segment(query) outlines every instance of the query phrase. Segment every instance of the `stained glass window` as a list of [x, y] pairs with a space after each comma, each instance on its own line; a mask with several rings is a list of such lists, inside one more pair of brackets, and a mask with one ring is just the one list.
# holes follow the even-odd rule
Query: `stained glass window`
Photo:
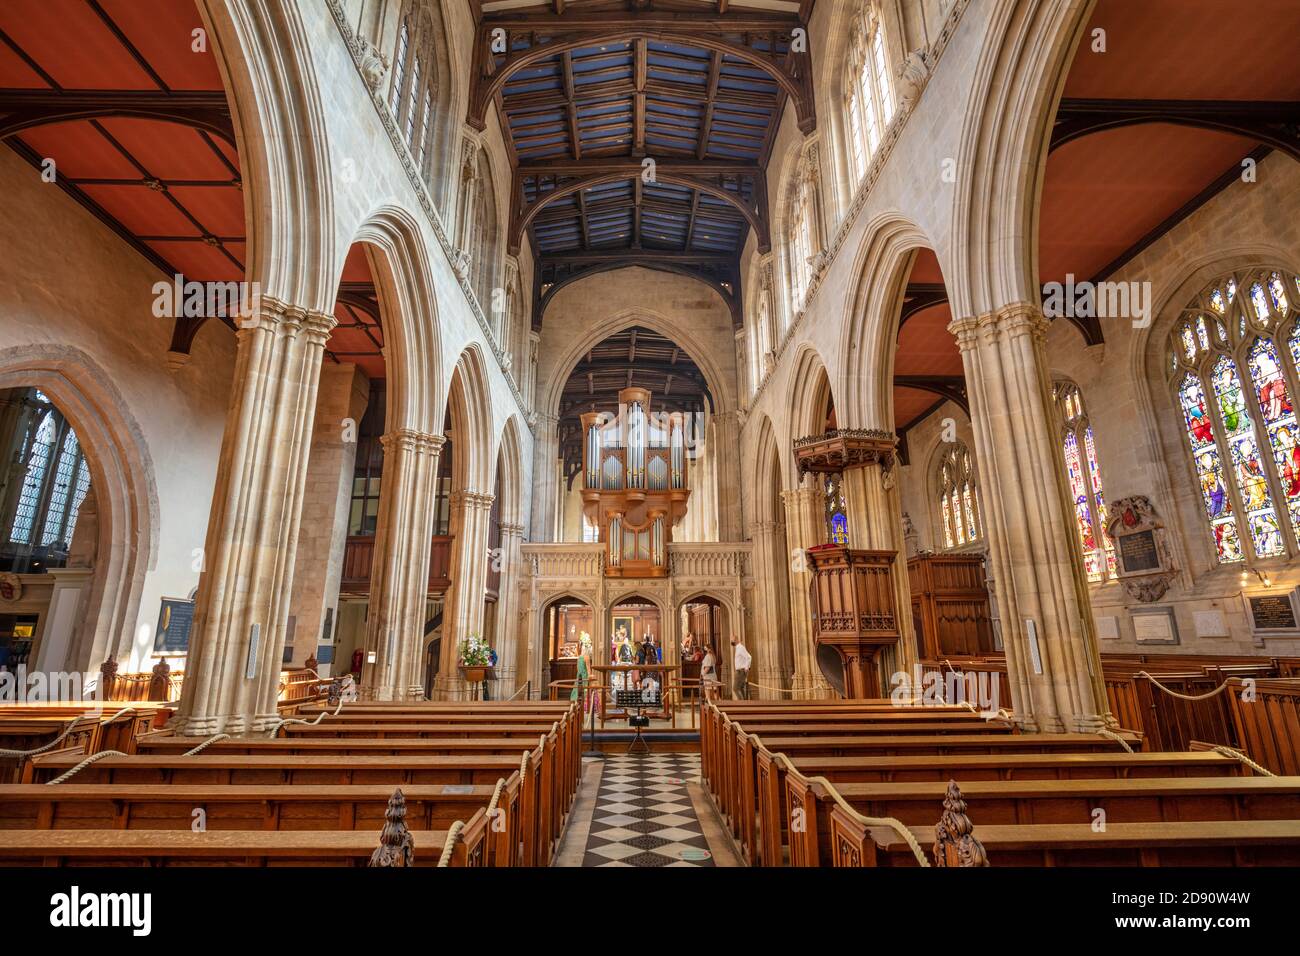
[[1090, 582], [1102, 582], [1115, 574], [1115, 549], [1113, 540], [1107, 530], [1107, 515], [1093, 433], [1085, 412], [1081, 394], [1077, 386], [1069, 382], [1060, 382], [1053, 388], [1064, 436], [1063, 445], [1067, 481], [1084, 559], [1085, 574]]
[[893, 118], [895, 107], [883, 29], [875, 2], [864, 0], [852, 26], [844, 91], [849, 158], [855, 185], [865, 175], [869, 161], [883, 139], [884, 131]]
[[[1220, 562], [1280, 557], [1295, 553], [1300, 524], [1300, 437], [1294, 405], [1300, 361], [1300, 331], [1287, 289], [1288, 282], [1300, 284], [1295, 276], [1269, 270], [1222, 277], [1189, 304], [1185, 319], [1174, 327], [1169, 344], [1171, 383], [1182, 414], [1193, 468]], [[1191, 350], [1186, 332], [1207, 308], [1224, 316], [1226, 323], [1215, 322], [1215, 336], [1197, 337]], [[1239, 287], [1248, 293], [1237, 297]]]
[[827, 474], [824, 479], [825, 509], [828, 543], [848, 546], [847, 519], [847, 503], [843, 486], [842, 474]]
[[980, 516], [977, 487], [969, 451], [960, 441], [950, 444], [939, 460], [936, 478], [938, 489], [937, 495], [944, 535], [944, 548], [949, 549], [960, 548], [978, 541], [980, 537]]

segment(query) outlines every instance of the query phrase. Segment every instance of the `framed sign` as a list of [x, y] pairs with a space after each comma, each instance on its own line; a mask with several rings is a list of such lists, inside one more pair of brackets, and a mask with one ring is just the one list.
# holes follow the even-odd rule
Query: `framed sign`
[[1270, 590], [1244, 593], [1249, 624], [1254, 634], [1260, 636], [1278, 636], [1295, 637], [1300, 631], [1300, 615], [1298, 611], [1295, 591]]
[[1161, 570], [1162, 566], [1155, 539], [1154, 528], [1121, 534], [1116, 537], [1117, 551], [1125, 573], [1130, 574]]
[[155, 634], [154, 653], [173, 654], [187, 654], [194, 613], [194, 603], [191, 599], [162, 598], [158, 622]]

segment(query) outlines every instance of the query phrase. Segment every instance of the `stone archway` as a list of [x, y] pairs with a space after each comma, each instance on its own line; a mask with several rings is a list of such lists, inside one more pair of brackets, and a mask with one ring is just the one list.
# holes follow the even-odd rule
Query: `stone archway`
[[72, 346], [24, 346], [9, 350], [0, 361], [0, 389], [36, 387], [49, 397], [73, 426], [84, 449], [97, 502], [99, 529], [95, 572], [84, 601], [83, 625], [71, 641], [65, 664], [70, 669], [94, 672], [105, 659], [117, 660], [130, 653], [145, 576], [155, 563], [158, 544], [158, 502], [152, 459], [140, 429], [115, 386], [89, 355]]

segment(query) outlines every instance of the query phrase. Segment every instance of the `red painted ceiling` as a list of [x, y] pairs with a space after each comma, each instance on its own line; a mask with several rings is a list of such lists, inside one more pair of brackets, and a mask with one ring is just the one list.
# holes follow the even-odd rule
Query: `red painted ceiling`
[[[121, 117], [55, 123], [27, 130], [9, 143], [30, 160], [54, 159], [62, 186], [118, 225], [120, 231], [166, 275], [178, 273], [195, 280], [239, 280], [245, 278], [246, 228], [239, 159], [234, 146], [219, 136], [188, 126], [159, 120]], [[194, 31], [205, 27], [193, 0], [5, 0], [0, 7], [0, 88], [66, 91], [222, 91], [223, 85], [210, 40], [196, 52]], [[327, 349], [335, 361], [354, 361], [373, 377], [383, 377], [382, 336], [376, 321], [362, 310], [340, 306], [340, 325]], [[371, 283], [367, 262], [362, 255], [354, 262], [351, 256], [345, 282]]]
[[1043, 281], [1061, 280], [1070, 272], [1080, 280], [1094, 278], [1104, 268], [1256, 148], [1256, 142], [1233, 135], [1167, 124], [1151, 124], [1105, 131], [1065, 144], [1050, 154], [1041, 206], [1039, 240], [1040, 276]]
[[[1300, 72], [1295, 67], [1300, 26], [1300, 3], [1295, 0], [1099, 0], [1068, 76], [1064, 96], [1074, 98], [1300, 100]], [[1092, 36], [1095, 29], [1105, 29], [1106, 53], [1092, 53]]]

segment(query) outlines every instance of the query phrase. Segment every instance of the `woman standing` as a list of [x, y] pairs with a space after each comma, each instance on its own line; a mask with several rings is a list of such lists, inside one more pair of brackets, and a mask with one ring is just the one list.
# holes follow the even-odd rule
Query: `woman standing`
[[717, 680], [716, 671], [716, 658], [711, 644], [706, 644], [704, 649], [705, 653], [701, 665], [700, 675], [702, 691], [705, 699], [713, 699], [714, 689], [711, 683]]

